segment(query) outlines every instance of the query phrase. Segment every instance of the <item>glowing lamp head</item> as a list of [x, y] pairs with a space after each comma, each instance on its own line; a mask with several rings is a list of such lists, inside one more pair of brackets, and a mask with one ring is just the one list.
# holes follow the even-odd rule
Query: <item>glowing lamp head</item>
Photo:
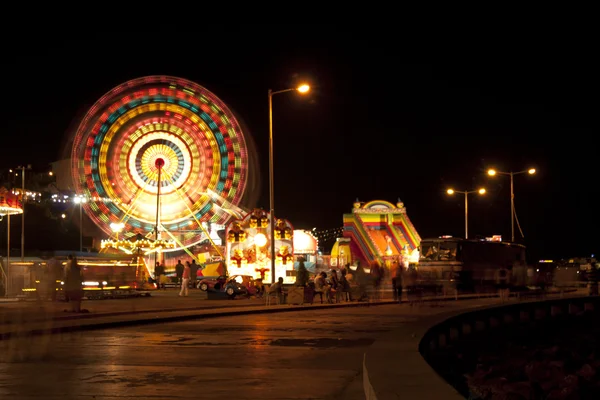
[[495, 172], [497, 171], [493, 169], [489, 169], [487, 173], [489, 174], [487, 175], [494, 176], [495, 176], [497, 172]]
[[110, 227], [112, 231], [117, 233], [122, 231], [124, 229], [125, 225], [124, 223], [112, 223], [111, 222]]
[[259, 247], [263, 247], [267, 244], [267, 240], [266, 236], [262, 233], [259, 233], [255, 235], [254, 240], [255, 244]]
[[528, 170], [528, 172], [531, 176], [532, 175], [536, 173], [536, 169], [532, 168]]
[[447, 194], [452, 195], [453, 195], [455, 191], [452, 189], [447, 189]]
[[310, 86], [307, 84], [303, 84], [299, 86], [298, 86], [296, 90], [300, 93], [308, 93], [310, 90]]
[[486, 193], [486, 189], [484, 188], [480, 188], [478, 191], [479, 194], [482, 195]]

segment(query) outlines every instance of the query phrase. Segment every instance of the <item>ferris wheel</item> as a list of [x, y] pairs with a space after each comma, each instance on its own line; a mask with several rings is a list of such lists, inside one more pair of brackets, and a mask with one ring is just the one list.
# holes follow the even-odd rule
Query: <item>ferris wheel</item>
[[111, 90], [93, 105], [83, 119], [75, 135], [72, 151], [72, 177], [78, 195], [87, 200], [81, 205], [88, 217], [110, 236], [116, 223], [120, 226], [124, 237], [146, 235], [161, 230], [177, 243], [174, 250], [188, 247], [204, 239], [202, 223], [225, 224], [241, 201], [247, 182], [248, 153], [242, 130], [234, 115], [220, 99], [202, 86], [184, 79], [167, 76], [150, 76], [128, 81]]

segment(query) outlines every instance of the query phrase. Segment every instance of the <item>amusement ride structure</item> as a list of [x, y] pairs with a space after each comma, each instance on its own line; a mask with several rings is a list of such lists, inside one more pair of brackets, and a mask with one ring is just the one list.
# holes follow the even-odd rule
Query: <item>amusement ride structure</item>
[[[243, 132], [235, 116], [216, 95], [194, 82], [170, 76], [149, 76], [128, 81], [111, 90], [96, 102], [81, 121], [73, 142], [71, 161], [72, 179], [83, 210], [109, 237], [101, 242], [102, 251], [134, 254], [138, 279], [145, 272], [138, 267], [143, 254], [147, 272], [150, 256], [156, 261], [163, 260], [167, 252], [179, 252], [172, 255], [178, 258], [184, 251], [201, 265], [209, 262], [199, 249], [209, 242], [217, 256], [210, 259], [226, 262], [228, 269], [269, 280], [282, 276], [286, 282], [293, 282], [295, 275], [294, 229], [290, 222], [260, 209], [244, 210], [241, 205], [248, 179], [249, 154]], [[363, 259], [366, 263], [412, 257], [421, 240], [408, 218], [403, 203], [374, 202], [355, 204], [352, 214], [344, 215], [343, 233], [348, 257]], [[299, 250], [316, 261], [316, 250], [300, 244]], [[215, 234], [215, 225], [224, 234], [221, 238]], [[346, 260], [338, 254], [339, 264]]]
[[377, 200], [364, 203], [355, 201], [352, 213], [343, 215], [343, 238], [339, 239], [332, 249], [331, 259], [336, 265], [339, 258], [339, 265], [350, 260], [350, 256], [355, 260], [360, 260], [368, 265], [377, 262], [387, 266], [391, 261], [401, 261], [407, 264], [411, 262], [417, 262], [419, 257], [418, 250], [421, 239], [419, 235], [408, 216], [403, 202], [399, 200], [395, 205], [389, 202], [381, 200]]
[[72, 148], [72, 176], [77, 195], [87, 199], [82, 205], [85, 212], [110, 238], [101, 242], [103, 249], [117, 249], [131, 254], [185, 251], [193, 258], [190, 247], [206, 240], [210, 241], [218, 253], [223, 256], [208, 230], [210, 225], [225, 225], [232, 217], [241, 218], [243, 211], [239, 206], [247, 185], [248, 153], [242, 129], [235, 116], [217, 96], [195, 83], [184, 79], [166, 76], [150, 76], [128, 81], [110, 91], [93, 105], [83, 119], [77, 131]]

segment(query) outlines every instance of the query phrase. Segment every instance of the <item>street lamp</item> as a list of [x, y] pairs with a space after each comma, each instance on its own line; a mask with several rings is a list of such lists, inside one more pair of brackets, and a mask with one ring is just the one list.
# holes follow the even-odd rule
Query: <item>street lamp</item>
[[481, 188], [477, 190], [471, 191], [457, 191], [451, 188], [446, 191], [450, 195], [454, 195], [452, 194], [457, 193], [464, 194], [465, 200], [465, 239], [468, 239], [468, 195], [472, 193], [478, 193], [482, 195], [486, 193], [486, 189], [485, 188]]
[[303, 84], [295, 88], [292, 88], [276, 91], [269, 89], [268, 94], [269, 122], [269, 177], [270, 199], [270, 227], [271, 233], [270, 241], [271, 243], [270, 248], [271, 270], [271, 283], [275, 283], [275, 236], [274, 203], [274, 163], [273, 130], [272, 99], [273, 95], [287, 92], [296, 91], [302, 94], [308, 93], [310, 90], [310, 86], [306, 84]]
[[26, 166], [20, 166], [15, 169], [21, 170], [22, 182], [21, 200], [23, 209], [22, 216], [21, 244], [21, 262], [25, 261], [24, 260], [25, 233], [25, 175], [25, 170], [31, 170], [31, 163]]
[[511, 212], [511, 242], [515, 242], [514, 227], [515, 214], [514, 195], [514, 176], [526, 173], [532, 175], [536, 173], [536, 169], [530, 167], [530, 169], [517, 172], [504, 172], [498, 171], [494, 169], [488, 169], [488, 175], [490, 176], [501, 175], [505, 175], [510, 176], [510, 190]]
[[86, 203], [87, 199], [85, 197], [81, 196], [77, 196], [74, 198], [74, 202], [79, 205], [79, 220], [80, 246], [80, 250], [78, 251], [82, 252], [83, 251], [82, 240], [83, 235], [82, 214], [82, 203]]

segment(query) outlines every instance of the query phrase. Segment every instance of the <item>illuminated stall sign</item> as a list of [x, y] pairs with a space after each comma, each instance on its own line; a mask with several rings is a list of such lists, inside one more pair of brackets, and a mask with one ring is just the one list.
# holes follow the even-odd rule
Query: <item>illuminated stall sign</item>
[[310, 231], [300, 230], [295, 230], [293, 238], [294, 254], [301, 255], [315, 255], [318, 250], [318, 239]]
[[[261, 209], [255, 209], [241, 219], [232, 221], [226, 228], [226, 256], [229, 275], [249, 275], [257, 279], [262, 278], [267, 282], [271, 282], [271, 274], [270, 243], [271, 237], [269, 213]], [[291, 283], [296, 279], [286, 271], [293, 271], [294, 242], [293, 244], [294, 233], [293, 227], [287, 220], [277, 219], [275, 226], [275, 277], [284, 277], [284, 282]]]

